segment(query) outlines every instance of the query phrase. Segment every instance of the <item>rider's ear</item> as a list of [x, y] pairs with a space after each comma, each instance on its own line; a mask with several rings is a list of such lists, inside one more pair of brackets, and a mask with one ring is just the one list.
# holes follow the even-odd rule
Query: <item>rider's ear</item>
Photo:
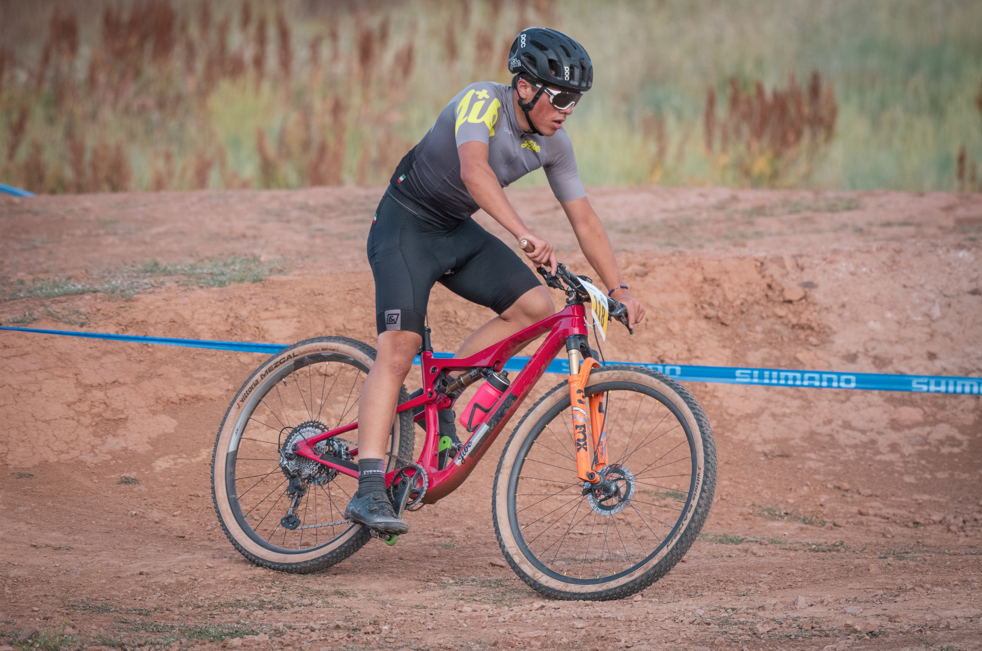
[[530, 82], [523, 78], [519, 78], [518, 82], [518, 86], [519, 94], [523, 101], [529, 101], [530, 97], [530, 91], [532, 90], [532, 86]]

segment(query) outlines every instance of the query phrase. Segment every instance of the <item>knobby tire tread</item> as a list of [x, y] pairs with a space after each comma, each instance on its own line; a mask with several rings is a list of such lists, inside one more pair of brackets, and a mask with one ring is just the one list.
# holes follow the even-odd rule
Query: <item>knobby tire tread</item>
[[[221, 434], [238, 396], [265, 367], [274, 359], [299, 347], [321, 342], [347, 345], [365, 354], [374, 361], [376, 357], [376, 349], [362, 342], [345, 337], [335, 336], [310, 338], [296, 343], [270, 356], [247, 378], [229, 405], [222, 420], [216, 439], [212, 460], [211, 471], [213, 505], [220, 524], [227, 538], [240, 553], [254, 564], [269, 569], [288, 573], [301, 574], [313, 573], [334, 565], [346, 559], [362, 548], [372, 538], [369, 530], [364, 527], [350, 540], [339, 548], [319, 557], [298, 563], [278, 563], [261, 558], [244, 549], [227, 527], [219, 509], [215, 488], [215, 465], [218, 454]], [[414, 447], [413, 424], [407, 410], [399, 415], [399, 425], [401, 432], [399, 449], [397, 458], [400, 465], [405, 465], [407, 459], [411, 459]], [[400, 389], [399, 404], [408, 401], [408, 393], [404, 386]]]
[[687, 389], [667, 375], [651, 369], [629, 366], [610, 365], [594, 369], [594, 374], [606, 371], [629, 371], [647, 375], [660, 381], [681, 397], [696, 419], [700, 431], [696, 433], [704, 438], [704, 463], [703, 484], [705, 491], [701, 492], [692, 517], [679, 539], [662, 560], [635, 580], [615, 588], [589, 593], [568, 592], [545, 586], [526, 574], [507, 552], [497, 516], [498, 482], [507, 479], [501, 477], [505, 453], [512, 444], [522, 444], [514, 438], [521, 432], [526, 421], [542, 403], [556, 400], [555, 392], [569, 389], [566, 380], [552, 388], [529, 408], [513, 431], [505, 445], [495, 473], [494, 488], [492, 492], [492, 517], [497, 541], [510, 567], [523, 582], [538, 593], [555, 600], [580, 600], [603, 601], [622, 599], [646, 589], [669, 572], [685, 555], [697, 538], [707, 518], [714, 496], [717, 471], [717, 460], [714, 439], [709, 421], [699, 404]]

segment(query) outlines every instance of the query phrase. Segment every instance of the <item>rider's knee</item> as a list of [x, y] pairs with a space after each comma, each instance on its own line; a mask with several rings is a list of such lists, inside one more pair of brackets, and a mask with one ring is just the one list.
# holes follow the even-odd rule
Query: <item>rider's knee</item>
[[504, 320], [515, 322], [522, 327], [526, 327], [551, 316], [555, 313], [555, 308], [548, 290], [544, 287], [537, 287], [525, 293], [514, 305], [501, 315]]
[[421, 338], [417, 333], [406, 331], [392, 331], [379, 334], [379, 342], [375, 366], [379, 367], [388, 373], [405, 377], [411, 369], [415, 357], [421, 345]]

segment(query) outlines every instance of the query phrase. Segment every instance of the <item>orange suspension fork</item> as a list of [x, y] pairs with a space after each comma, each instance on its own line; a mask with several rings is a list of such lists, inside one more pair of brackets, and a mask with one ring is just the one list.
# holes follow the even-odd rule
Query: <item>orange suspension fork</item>
[[[570, 350], [570, 376], [568, 380], [570, 395], [575, 450], [578, 476], [581, 480], [596, 484], [600, 479], [598, 473], [607, 463], [607, 454], [604, 395], [602, 394], [585, 398], [585, 388], [592, 368], [601, 366], [592, 358], [582, 359], [578, 350]], [[594, 454], [591, 460], [587, 431], [588, 424], [587, 409], [589, 409], [589, 422], [591, 430]]]

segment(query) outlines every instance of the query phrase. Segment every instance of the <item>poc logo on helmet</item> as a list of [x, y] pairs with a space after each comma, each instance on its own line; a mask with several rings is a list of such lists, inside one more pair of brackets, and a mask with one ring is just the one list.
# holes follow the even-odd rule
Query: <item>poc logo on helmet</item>
[[565, 80], [567, 80], [568, 81], [570, 77], [569, 72], [570, 68], [569, 66], [565, 66]]
[[525, 46], [526, 48], [526, 34], [522, 33], [524, 34], [521, 34], [520, 43], [520, 47], [524, 48]]

